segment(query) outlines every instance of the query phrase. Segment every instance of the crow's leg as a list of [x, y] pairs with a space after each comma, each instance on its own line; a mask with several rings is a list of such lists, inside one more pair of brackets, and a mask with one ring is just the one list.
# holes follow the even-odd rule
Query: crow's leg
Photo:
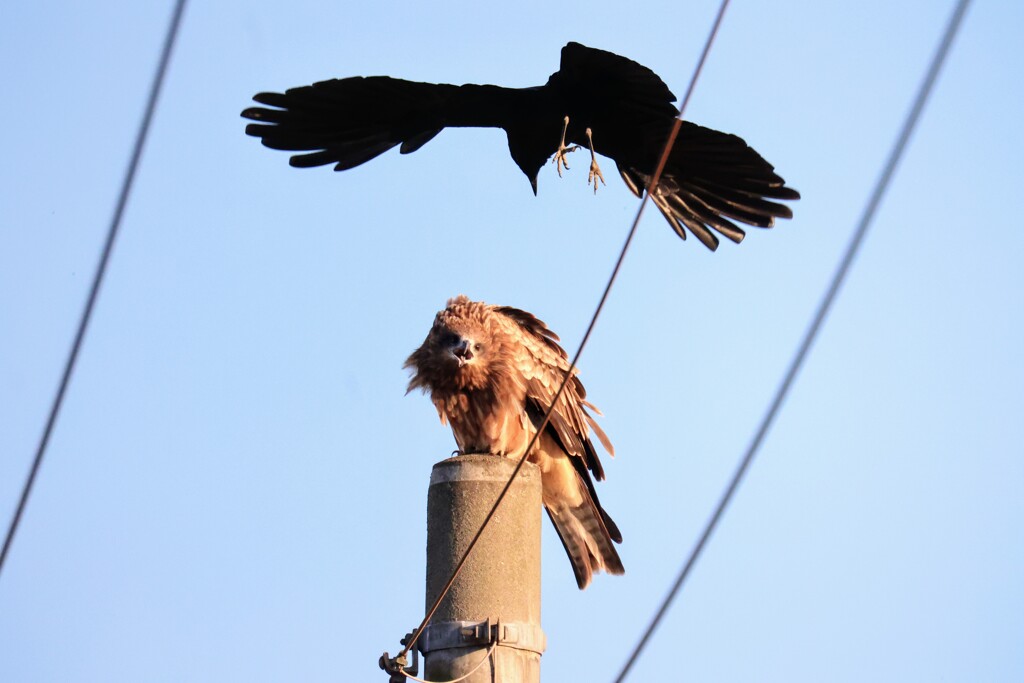
[[566, 116], [564, 120], [562, 137], [559, 146], [554, 155], [553, 163], [555, 163], [558, 174], [561, 178], [563, 166], [567, 170], [569, 169], [566, 158], [566, 154], [576, 151], [579, 147], [578, 145], [566, 146], [565, 142], [565, 138], [570, 117]]
[[589, 143], [589, 147], [591, 155], [591, 164], [588, 179], [588, 184], [593, 184], [595, 195], [598, 188], [598, 179], [602, 184], [606, 184], [596, 159], [591, 128], [586, 128], [586, 135]]

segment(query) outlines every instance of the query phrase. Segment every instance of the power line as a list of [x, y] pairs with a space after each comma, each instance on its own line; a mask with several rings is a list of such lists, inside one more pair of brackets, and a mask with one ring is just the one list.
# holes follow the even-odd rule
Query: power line
[[467, 561], [470, 554], [507, 493], [540, 435], [548, 424], [550, 417], [574, 371], [606, 302], [637, 230], [648, 199], [655, 191], [682, 123], [682, 117], [717, 33], [730, 0], [722, 0], [720, 7], [679, 109], [678, 114], [663, 149], [658, 163], [610, 276], [577, 350], [560, 385], [534, 434], [516, 465], [510, 478], [499, 494], [478, 530], [469, 543], [449, 579], [441, 590], [419, 626], [413, 633], [395, 659], [401, 659], [413, 648], [420, 634], [434, 615]]
[[39, 470], [73, 372], [98, 295], [131, 190], [144, 145], [155, 110], [158, 97], [164, 80], [172, 49], [177, 37], [186, 0], [177, 0], [164, 41], [159, 63], [150, 90], [146, 108], [138, 130], [131, 158], [124, 177], [120, 193], [86, 302], [68, 358], [28, 475], [24, 483], [19, 501], [9, 526], [0, 555], [0, 569], [1, 573]]
[[835, 272], [828, 288], [755, 435], [714, 511], [671, 588], [614, 683], [622, 683], [643, 650], [685, 581], [731, 500], [775, 418], [825, 319], [861, 245], [929, 96], [968, 6], [970, 0], [959, 0], [951, 17], [901, 130], [866, 205], [853, 236]]

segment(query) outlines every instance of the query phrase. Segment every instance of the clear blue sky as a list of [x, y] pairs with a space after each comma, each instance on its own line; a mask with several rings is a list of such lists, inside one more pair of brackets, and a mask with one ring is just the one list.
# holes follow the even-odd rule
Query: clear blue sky
[[[422, 618], [426, 490], [431, 466], [455, 447], [426, 397], [405, 393], [404, 358], [421, 342], [436, 310], [454, 293], [534, 311], [575, 349], [638, 204], [606, 162], [609, 184], [593, 196], [581, 157], [562, 180], [548, 166], [535, 199], [497, 130], [447, 130], [412, 156], [390, 153], [349, 173], [298, 169], [242, 132], [251, 94], [338, 76], [383, 74], [427, 81], [538, 85], [557, 69], [560, 47], [571, 39], [631, 57], [653, 69], [681, 96], [715, 11], [717, 2], [439, 3], [226, 2], [190, 5], [102, 295], [30, 506], [0, 583], [0, 681], [384, 681], [375, 660]], [[712, 681], [1004, 681], [1024, 679], [1024, 393], [1020, 197], [1024, 177], [1022, 4], [976, 1], [838, 304], [727, 518], [631, 678]], [[731, 6], [686, 118], [744, 136], [803, 194], [794, 219], [713, 253], [676, 237], [650, 210], [580, 367], [617, 450], [599, 494], [623, 531], [625, 577], [600, 577], [581, 594], [553, 530], [544, 531], [544, 680], [606, 680], [615, 675], [681, 564], [758, 422], [841, 254], [951, 11], [950, 2], [737, 2]], [[0, 12], [3, 153], [0, 159], [0, 513], [7, 524], [45, 419], [117, 194], [170, 12], [170, 3], [7, 1]]]

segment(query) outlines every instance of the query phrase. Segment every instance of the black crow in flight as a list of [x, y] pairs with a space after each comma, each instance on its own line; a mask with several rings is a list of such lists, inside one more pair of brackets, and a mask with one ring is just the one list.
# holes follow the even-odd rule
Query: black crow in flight
[[[604, 182], [593, 152], [612, 158], [629, 189], [640, 198], [646, 190], [678, 112], [672, 103], [676, 98], [660, 78], [649, 69], [627, 58], [572, 42], [562, 48], [560, 69], [542, 86], [518, 89], [487, 85], [430, 84], [380, 76], [328, 80], [278, 93], [259, 93], [253, 99], [266, 107], [247, 108], [241, 116], [254, 121], [245, 130], [269, 148], [300, 152], [289, 159], [293, 167], [309, 167], [334, 164], [337, 171], [353, 168], [398, 145], [402, 154], [414, 152], [447, 127], [498, 127], [506, 131], [511, 156], [537, 192], [537, 173], [553, 154], [560, 175], [567, 153], [584, 146], [591, 151], [590, 183]], [[681, 238], [686, 239], [686, 228], [713, 251], [719, 244], [712, 230], [738, 243], [746, 234], [733, 221], [766, 228], [772, 226], [775, 218], [792, 218], [791, 208], [772, 200], [796, 200], [800, 197], [755, 150], [739, 137], [684, 121], [652, 200]]]

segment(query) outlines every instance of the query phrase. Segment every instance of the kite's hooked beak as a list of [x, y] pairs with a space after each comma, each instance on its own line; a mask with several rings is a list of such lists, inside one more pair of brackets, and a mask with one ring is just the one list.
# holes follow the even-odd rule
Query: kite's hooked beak
[[470, 340], [465, 339], [461, 339], [454, 347], [452, 351], [458, 362], [460, 367], [464, 365], [473, 359], [472, 344]]

